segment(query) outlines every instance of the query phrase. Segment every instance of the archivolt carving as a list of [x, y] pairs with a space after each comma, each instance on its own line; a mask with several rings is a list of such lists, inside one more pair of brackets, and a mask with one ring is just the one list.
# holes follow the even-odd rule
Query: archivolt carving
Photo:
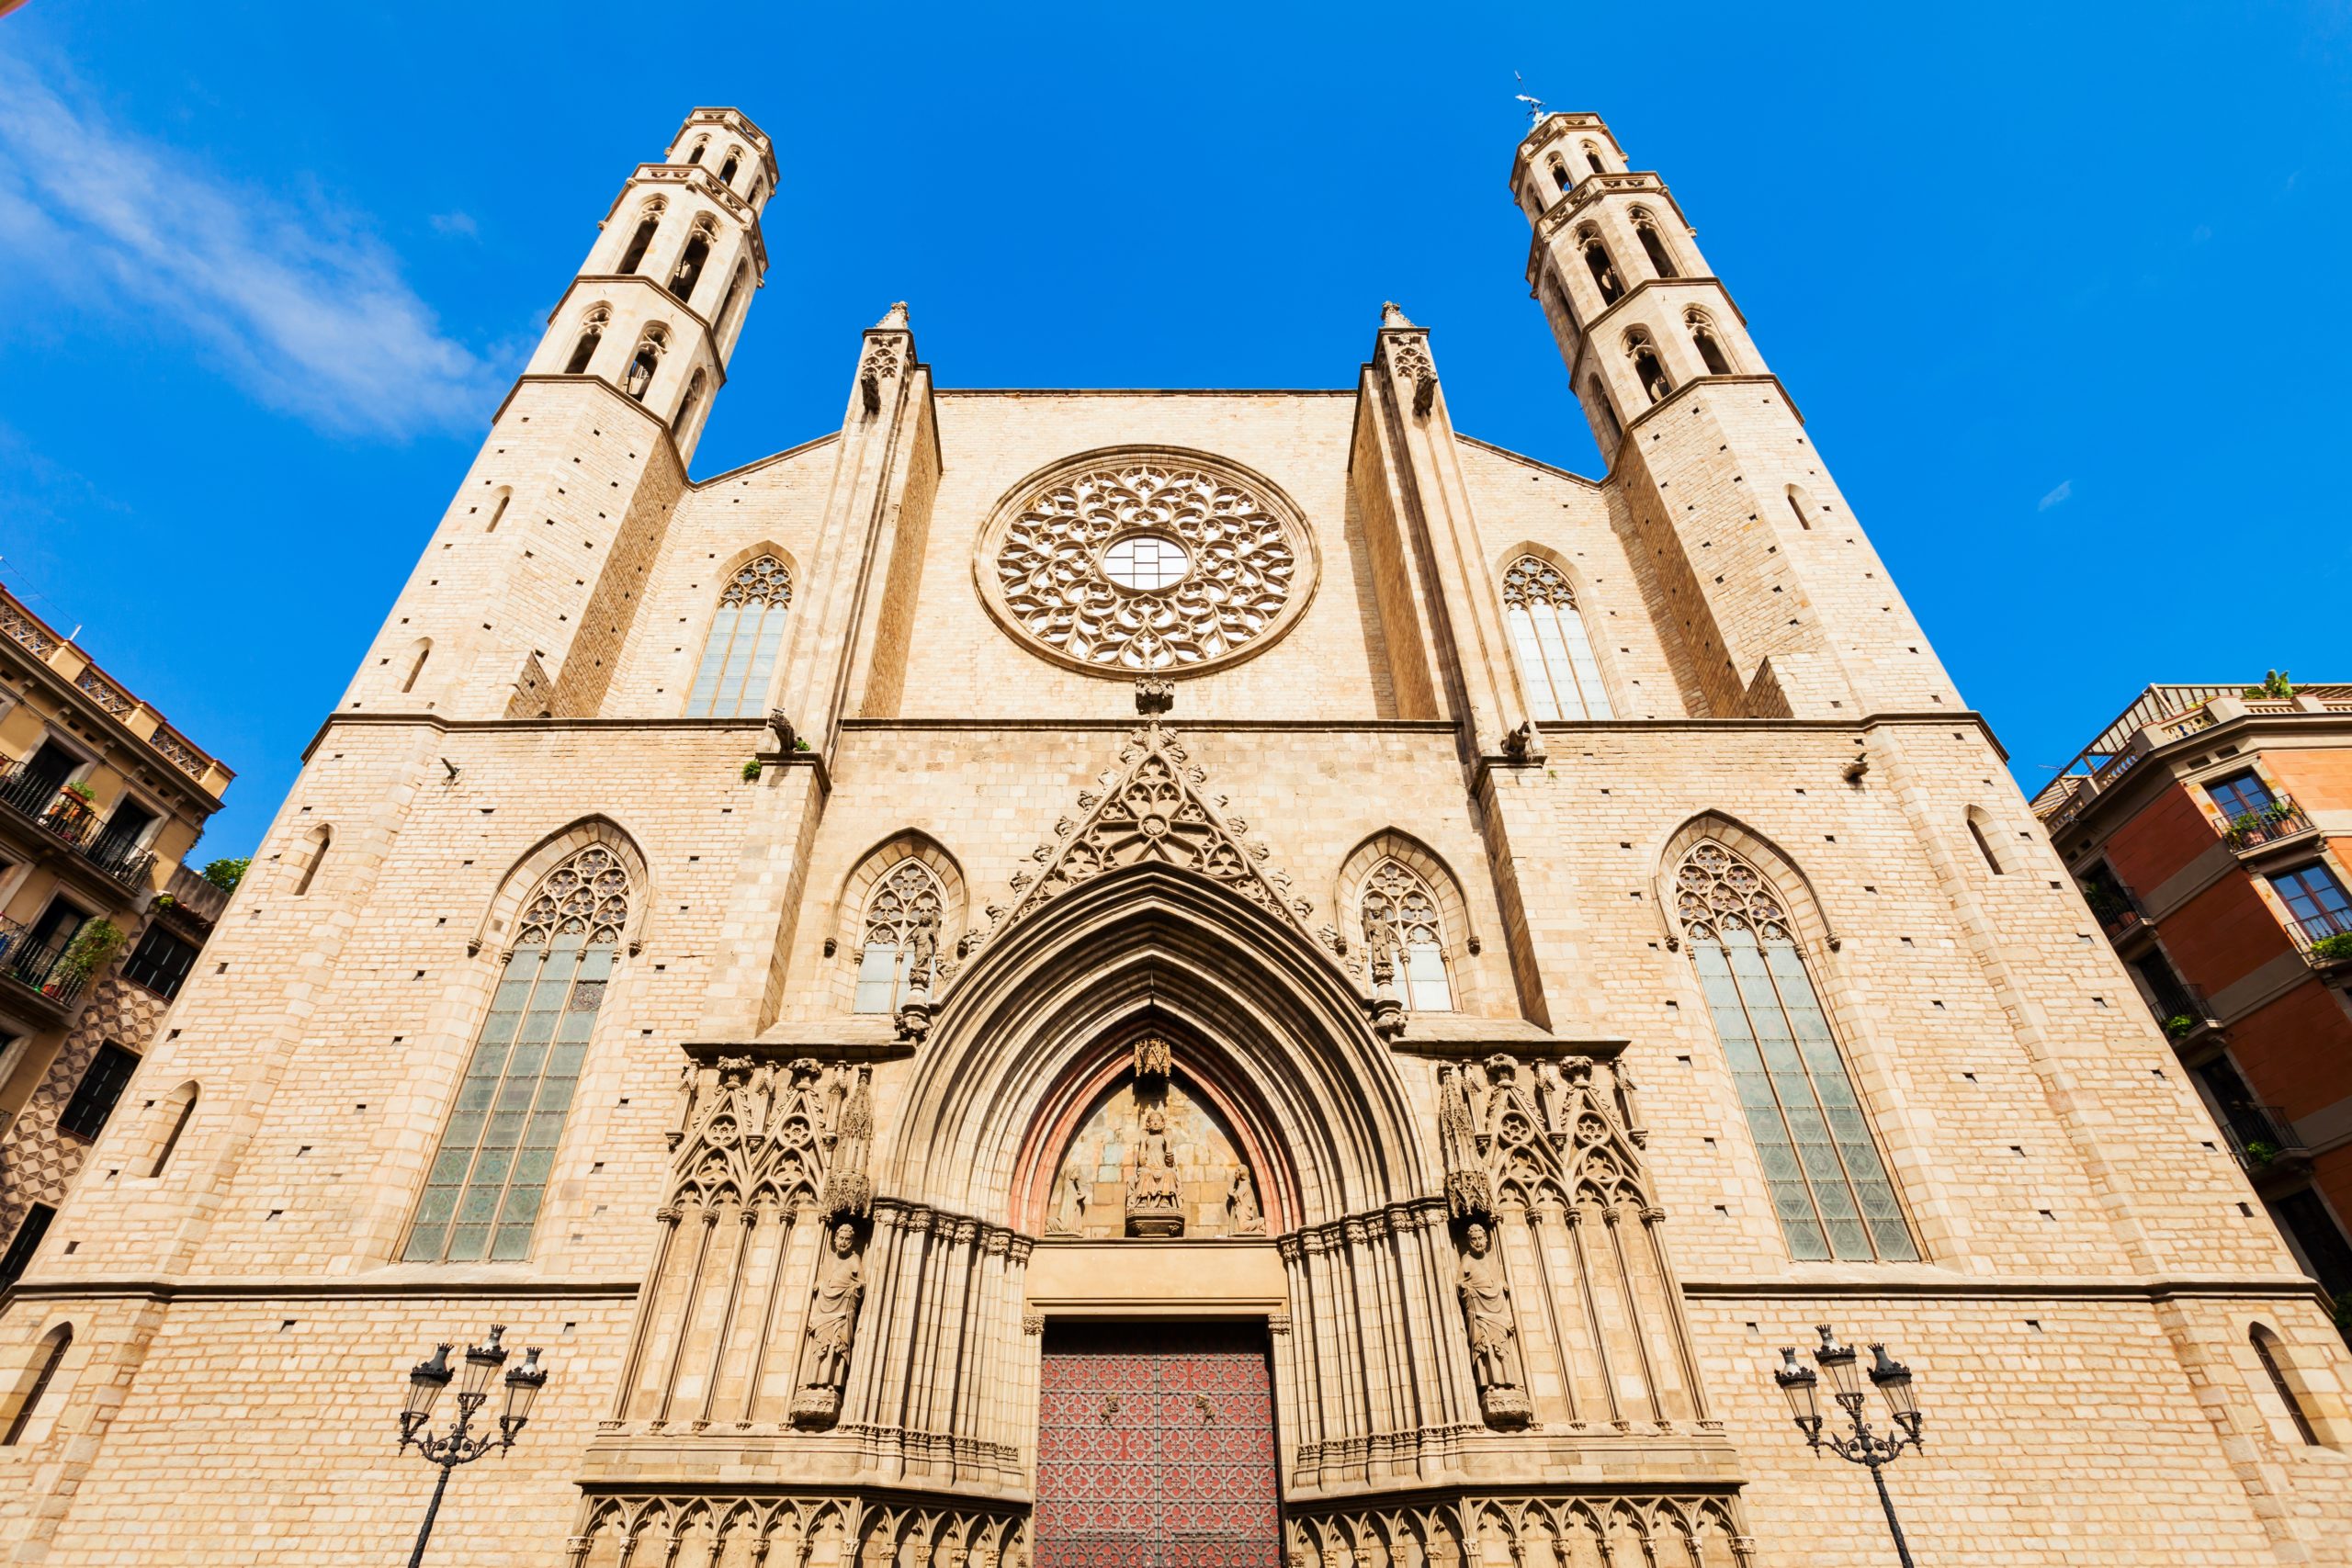
[[1430, 1568], [1541, 1562], [1574, 1568], [1751, 1568], [1759, 1561], [1754, 1541], [1744, 1529], [1735, 1499], [1724, 1495], [1482, 1496], [1421, 1505], [1293, 1516], [1285, 1522], [1291, 1568]]
[[985, 537], [979, 579], [991, 609], [1059, 660], [1103, 674], [1203, 668], [1254, 650], [1301, 607], [1312, 587], [1313, 547], [1295, 513], [1269, 484], [1210, 459], [1184, 454], [1137, 454], [1087, 457], [1049, 474], [1007, 512]]
[[1026, 1519], [1014, 1513], [977, 1506], [891, 1506], [853, 1496], [650, 1495], [594, 1495], [583, 1501], [577, 1532], [568, 1541], [566, 1562], [572, 1568], [620, 1568], [620, 1564], [769, 1564], [775, 1568], [853, 1568], [855, 1564], [920, 1562], [976, 1568], [1012, 1568], [1027, 1562]]

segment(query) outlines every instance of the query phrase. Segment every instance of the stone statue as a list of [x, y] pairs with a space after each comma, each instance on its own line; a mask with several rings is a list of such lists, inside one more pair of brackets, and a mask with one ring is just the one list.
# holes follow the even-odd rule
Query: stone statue
[[1265, 1234], [1265, 1221], [1250, 1173], [1246, 1166], [1236, 1168], [1229, 1185], [1227, 1202], [1231, 1216], [1230, 1235], [1253, 1235]]
[[910, 932], [909, 942], [910, 955], [907, 973], [909, 988], [928, 991], [934, 982], [938, 946], [938, 918], [933, 911], [926, 909], [921, 913]]
[[1088, 1200], [1087, 1189], [1077, 1171], [1066, 1168], [1063, 1172], [1055, 1213], [1048, 1225], [1048, 1235], [1079, 1235], [1084, 1233], [1084, 1213]]
[[1139, 1237], [1170, 1237], [1182, 1235], [1184, 1224], [1176, 1154], [1168, 1135], [1166, 1111], [1157, 1103], [1147, 1106], [1142, 1112], [1141, 1130], [1128, 1175], [1125, 1203], [1126, 1235]]
[[797, 1393], [790, 1411], [795, 1423], [805, 1426], [829, 1426], [838, 1417], [851, 1348], [865, 1288], [856, 1226], [844, 1221], [831, 1231], [829, 1254], [820, 1264], [807, 1322]]
[[1490, 1427], [1525, 1427], [1532, 1415], [1520, 1371], [1515, 1314], [1498, 1260], [1491, 1254], [1491, 1239], [1486, 1224], [1474, 1220], [1464, 1228], [1464, 1256], [1456, 1283], [1465, 1322], [1483, 1414]]

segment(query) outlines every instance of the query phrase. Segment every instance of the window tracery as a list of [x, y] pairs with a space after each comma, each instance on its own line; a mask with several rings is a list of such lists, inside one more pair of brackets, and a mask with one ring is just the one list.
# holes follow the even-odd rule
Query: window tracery
[[1694, 310], [1685, 313], [1686, 327], [1710, 375], [1729, 375], [1735, 372], [1714, 330], [1713, 321], [1702, 311]]
[[1394, 859], [1385, 859], [1366, 877], [1359, 902], [1365, 940], [1375, 959], [1385, 955], [1392, 961], [1404, 1004], [1415, 1011], [1451, 1011], [1453, 1006], [1446, 964], [1443, 933], [1435, 897], [1426, 883], [1414, 872]]
[[600, 343], [603, 333], [611, 321], [609, 307], [598, 304], [583, 316], [581, 331], [565, 367], [565, 374], [581, 374], [585, 373]]
[[667, 330], [658, 323], [646, 328], [628, 367], [622, 389], [631, 398], [640, 402], [644, 400], [667, 345]]
[[1523, 556], [1510, 565], [1504, 576], [1503, 592], [1506, 613], [1527, 685], [1530, 710], [1538, 723], [1614, 716], [1572, 589], [1560, 570], [1533, 556]]
[[920, 861], [910, 858], [899, 863], [876, 884], [865, 908], [860, 949], [861, 955], [853, 1010], [861, 1013], [893, 1013], [903, 1003], [920, 967], [926, 969], [934, 959], [944, 914], [944, 902], [936, 878]]
[[982, 574], [992, 611], [1059, 659], [1092, 671], [1119, 674], [1203, 667], [1253, 652], [1302, 605], [1311, 584], [1311, 548], [1295, 519], [1251, 481], [1196, 460], [1122, 459], [1076, 465], [1048, 479], [1008, 513]]
[[594, 841], [568, 856], [544, 877], [518, 917], [516, 940], [483, 1020], [402, 1255], [404, 1262], [505, 1261], [526, 1259], [560, 1135], [629, 916], [633, 893], [629, 874], [612, 846]]
[[1638, 329], [1627, 334], [1624, 352], [1632, 362], [1637, 379], [1652, 403], [1661, 401], [1673, 392], [1673, 384], [1665, 370], [1657, 350], [1646, 332]]
[[1919, 1257], [1841, 1055], [1797, 947], [1787, 910], [1763, 874], [1721, 844], [1706, 839], [1687, 854], [1676, 876], [1677, 917], [1693, 956], [1720, 1043], [1724, 1050], [1784, 1237], [1799, 1260], [1915, 1261]]
[[756, 715], [764, 702], [779, 649], [793, 588], [788, 569], [774, 555], [763, 554], [736, 570], [723, 589], [687, 704], [687, 716], [741, 716]]

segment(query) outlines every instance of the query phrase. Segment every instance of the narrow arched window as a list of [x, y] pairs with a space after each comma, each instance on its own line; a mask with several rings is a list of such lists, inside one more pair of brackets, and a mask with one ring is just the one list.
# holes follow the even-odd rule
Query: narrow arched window
[[483, 530], [485, 534], [494, 533], [511, 500], [511, 488], [501, 487], [494, 494], [492, 509]]
[[148, 1177], [160, 1177], [164, 1171], [196, 1111], [200, 1093], [198, 1085], [192, 1081], [181, 1085], [166, 1100], [164, 1108], [170, 1117], [167, 1132], [145, 1173]]
[[1561, 196], [1567, 196], [1573, 188], [1574, 180], [1565, 162], [1558, 153], [1555, 152], [1549, 159], [1549, 171]]
[[1799, 485], [1792, 484], [1787, 487], [1786, 493], [1789, 506], [1802, 528], [1809, 531], [1812, 526], [1810, 515], [1814, 508], [1809, 494]]
[[1978, 851], [1993, 874], [1996, 875], [2005, 874], [2005, 869], [1973, 810], [1965, 818], [1966, 827]]
[[1759, 1158], [1777, 1219], [1793, 1258], [1916, 1261], [1918, 1254], [1848, 1071], [1795, 942], [1785, 907], [1762, 874], [1721, 844], [1708, 839], [1690, 852], [1676, 874], [1677, 919], [1686, 940]]
[[1646, 332], [1637, 331], [1628, 334], [1625, 343], [1625, 351], [1632, 362], [1637, 379], [1652, 403], [1661, 401], [1672, 392], [1673, 386]]
[[1587, 391], [1589, 403], [1596, 416], [1603, 438], [1609, 449], [1604, 457], [1612, 454], [1623, 436], [1623, 431], [1603, 385], [1598, 376], [1589, 377]]
[[723, 340], [748, 282], [749, 271], [747, 262], [739, 264], [718, 310], [712, 319], [715, 334]]
[[759, 204], [763, 193], [763, 183], [760, 178], [754, 177], [745, 196], [746, 202], [755, 207]]
[[1586, 230], [1580, 237], [1579, 245], [1587, 265], [1605, 304], [1613, 303], [1624, 294], [1624, 288], [1605, 244], [1595, 231]]
[[852, 1010], [860, 1013], [893, 1013], [903, 1004], [914, 978], [912, 972], [918, 949], [927, 946], [935, 953], [944, 903], [936, 878], [922, 862], [910, 858], [900, 862], [876, 883], [864, 914], [859, 964]]
[[731, 186], [740, 167], [741, 154], [740, 149], [730, 149], [718, 172], [718, 179], [724, 184]]
[[2285, 1374], [2276, 1337], [2264, 1325], [2256, 1325], [2250, 1329], [2250, 1343], [2274, 1393], [2285, 1409], [2304, 1444], [2322, 1447], [2320, 1438]]
[[1589, 141], [1582, 143], [1582, 150], [1589, 171], [1595, 175], [1606, 172], [1598, 146]]
[[624, 275], [637, 272], [658, 230], [663, 209], [658, 201], [646, 209], [622, 255], [617, 271]]
[[1523, 676], [1532, 716], [1539, 722], [1613, 717], [1612, 709], [1600, 677], [1594, 654], [1569, 583], [1558, 570], [1537, 558], [1526, 555], [1512, 563], [1504, 574], [1502, 597]]
[[413, 693], [424, 668], [431, 650], [430, 638], [419, 638], [413, 646], [409, 663], [400, 689], [402, 694]]
[[331, 825], [322, 823], [312, 829], [304, 840], [304, 860], [299, 871], [293, 892], [293, 897], [302, 897], [308, 894], [325, 859], [333, 839]]
[[641, 402], [645, 400], [666, 346], [666, 332], [657, 324], [647, 329], [630, 362], [622, 389], [630, 397]]
[[697, 409], [707, 384], [707, 371], [698, 367], [694, 372], [672, 425], [673, 435], [683, 435]]
[[516, 941], [491, 1000], [434, 1161], [401, 1258], [418, 1262], [509, 1261], [526, 1259], [562, 1130], [629, 916], [633, 891], [628, 873], [611, 846], [594, 842], [567, 857], [539, 883], [518, 916]]
[[28, 1385], [23, 1392], [10, 1418], [5, 1436], [0, 1436], [0, 1447], [13, 1447], [17, 1445], [33, 1419], [72, 1346], [74, 1336], [70, 1325], [62, 1325], [44, 1338], [47, 1348]]
[[1709, 374], [1721, 376], [1733, 374], [1732, 367], [1713, 330], [1713, 323], [1703, 312], [1694, 310], [1687, 313], [1685, 319], [1690, 335]]
[[723, 589], [685, 710], [688, 716], [741, 716], [758, 715], [766, 697], [780, 645], [792, 591], [789, 571], [775, 557], [763, 554], [737, 570]]
[[1446, 964], [1444, 941], [1437, 903], [1428, 885], [1418, 874], [1392, 857], [1375, 866], [1365, 880], [1359, 903], [1364, 939], [1375, 953], [1385, 952], [1394, 963], [1396, 983], [1407, 1008], [1419, 1011], [1451, 1011], [1453, 1004]]
[[695, 141], [686, 162], [692, 165], [699, 165], [708, 144], [707, 138]]
[[696, 221], [683, 250], [667, 287], [672, 295], [683, 302], [690, 299], [708, 257], [715, 231], [713, 221], [706, 216]]
[[1653, 217], [1645, 209], [1634, 209], [1631, 215], [1638, 240], [1656, 276], [1669, 279], [1679, 276]]
[[602, 335], [610, 320], [609, 308], [599, 306], [593, 309], [583, 317], [581, 331], [565, 367], [565, 374], [585, 374], [601, 342]]

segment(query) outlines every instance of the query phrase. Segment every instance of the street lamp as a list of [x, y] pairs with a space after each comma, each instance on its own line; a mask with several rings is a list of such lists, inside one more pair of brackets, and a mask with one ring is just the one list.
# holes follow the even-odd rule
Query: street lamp
[[[410, 1561], [410, 1568], [420, 1568], [452, 1469], [493, 1450], [511, 1449], [548, 1375], [539, 1364], [540, 1348], [528, 1348], [524, 1363], [508, 1371], [504, 1378], [505, 1402], [497, 1434], [471, 1432], [472, 1421], [489, 1396], [489, 1382], [511, 1354], [501, 1343], [505, 1325], [492, 1325], [485, 1344], [466, 1348], [461, 1371], [448, 1365], [451, 1344], [438, 1344], [432, 1357], [413, 1369], [407, 1395], [400, 1418], [400, 1450], [414, 1443], [422, 1459], [439, 1467], [439, 1475]], [[436, 1436], [429, 1429], [434, 1406], [453, 1378], [458, 1382], [457, 1415], [446, 1432]]]
[[[1782, 1348], [1783, 1361], [1773, 1376], [1788, 1402], [1794, 1422], [1815, 1451], [1826, 1446], [1843, 1460], [1869, 1465], [1903, 1568], [1915, 1568], [1883, 1475], [1883, 1466], [1893, 1462], [1905, 1447], [1922, 1447], [1922, 1419], [1907, 1367], [1890, 1359], [1883, 1344], [1871, 1344], [1874, 1359], [1866, 1375], [1883, 1396], [1896, 1430], [1883, 1434], [1872, 1430], [1864, 1413], [1867, 1398], [1855, 1348], [1838, 1342], [1829, 1325], [1819, 1325], [1820, 1344], [1811, 1353], [1821, 1371], [1799, 1364], [1795, 1347]], [[1852, 1436], [1834, 1432], [1824, 1437], [1825, 1419], [1817, 1404], [1818, 1384], [1826, 1372], [1834, 1401], [1844, 1410]]]

